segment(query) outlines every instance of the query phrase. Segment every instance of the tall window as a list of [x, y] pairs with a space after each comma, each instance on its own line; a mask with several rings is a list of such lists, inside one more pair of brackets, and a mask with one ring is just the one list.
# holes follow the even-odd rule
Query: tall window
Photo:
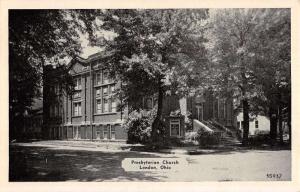
[[214, 100], [213, 103], [213, 118], [217, 118], [218, 116], [218, 110], [217, 101]]
[[107, 71], [103, 71], [103, 83], [105, 84], [109, 83], [109, 76]]
[[104, 98], [103, 100], [104, 106], [104, 113], [107, 112], [109, 112], [109, 104], [108, 99]]
[[197, 112], [197, 118], [199, 121], [203, 121], [203, 105], [201, 102], [201, 104], [196, 106]]
[[170, 136], [180, 136], [180, 120], [170, 120]]
[[80, 139], [81, 139], [81, 127], [79, 125], [77, 128], [77, 138]]
[[74, 126], [73, 131], [73, 138], [76, 139], [80, 139], [81, 137], [81, 131], [80, 126]]
[[78, 91], [74, 93], [73, 98], [80, 98], [81, 97], [81, 93], [82, 92]]
[[152, 109], [153, 107], [153, 98], [146, 98], [144, 101], [145, 108], [148, 109]]
[[73, 128], [73, 139], [77, 139], [77, 135], [76, 130], [77, 127], [75, 125]]
[[52, 117], [53, 115], [53, 105], [50, 105], [49, 110], [49, 116]]
[[101, 99], [98, 99], [96, 103], [96, 110], [97, 114], [101, 113], [102, 111], [102, 106]]
[[103, 133], [103, 137], [104, 139], [108, 139], [108, 131], [109, 125], [104, 125]]
[[116, 134], [114, 133], [116, 133], [115, 130], [115, 126], [111, 125], [110, 134], [111, 139], [115, 139]]
[[96, 89], [96, 97], [102, 96], [101, 95], [101, 88], [97, 88], [99, 89]]
[[218, 102], [219, 108], [219, 118], [225, 118], [225, 109], [224, 100], [223, 99], [219, 99], [219, 104]]
[[96, 139], [100, 140], [101, 136], [99, 135], [101, 135], [101, 131], [99, 130], [101, 130], [100, 126], [97, 126], [96, 129]]
[[110, 92], [111, 94], [115, 92], [115, 85], [110, 85]]
[[52, 106], [52, 117], [56, 117], [56, 104], [55, 104], [53, 105]]
[[259, 128], [259, 125], [257, 119], [255, 122], [255, 128]]
[[101, 72], [97, 72], [95, 75], [95, 83], [96, 85], [100, 85], [102, 82], [101, 76]]
[[59, 85], [55, 85], [54, 90], [55, 94], [59, 94]]
[[107, 95], [108, 93], [108, 88], [109, 87], [105, 86], [103, 88], [103, 95]]
[[79, 77], [75, 79], [75, 89], [77, 90], [81, 89], [81, 77]]
[[81, 116], [81, 102], [77, 102], [75, 103], [74, 104], [74, 116]]
[[59, 106], [56, 104], [54, 107], [54, 114], [55, 118], [57, 116], [59, 116]]
[[115, 98], [112, 97], [111, 100], [111, 112], [116, 112], [116, 103]]
[[109, 78], [109, 72], [106, 70], [100, 70], [99, 72], [95, 73], [94, 77], [95, 79], [95, 85], [99, 85], [94, 88], [94, 100], [96, 104], [95, 108], [96, 114], [103, 113], [114, 112], [118, 111], [116, 109], [116, 102], [115, 100], [111, 98], [113, 94], [115, 91], [115, 84], [110, 83], [112, 82]]

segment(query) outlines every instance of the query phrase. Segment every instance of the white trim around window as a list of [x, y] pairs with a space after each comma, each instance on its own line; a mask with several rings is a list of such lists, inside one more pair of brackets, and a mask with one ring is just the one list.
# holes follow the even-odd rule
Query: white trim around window
[[102, 99], [96, 99], [96, 114], [101, 114], [102, 112]]
[[81, 113], [81, 102], [73, 102], [73, 111], [74, 109], [73, 113], [73, 117], [79, 116], [83, 115]]
[[76, 76], [74, 81], [76, 82], [74, 82], [75, 86], [75, 90], [81, 90], [82, 86], [81, 85], [81, 76], [77, 77]]
[[[179, 137], [181, 136], [181, 132], [180, 119], [170, 119], [170, 136], [173, 137]], [[175, 127], [178, 126], [178, 133], [175, 134], [177, 135], [172, 134], [172, 129], [174, 129], [174, 127]]]

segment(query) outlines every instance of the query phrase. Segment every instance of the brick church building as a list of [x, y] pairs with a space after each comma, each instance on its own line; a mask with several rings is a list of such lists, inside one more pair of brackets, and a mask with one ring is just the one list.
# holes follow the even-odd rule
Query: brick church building
[[[56, 77], [60, 74], [60, 69], [49, 65], [44, 68], [43, 111], [43, 127], [42, 131], [45, 139], [62, 139], [112, 141], [123, 141], [127, 140], [127, 132], [123, 126], [128, 116], [128, 107], [120, 108], [121, 100], [119, 100], [115, 93], [121, 86], [121, 82], [116, 79], [109, 78], [108, 69], [103, 68], [102, 63], [108, 58], [102, 53], [98, 53], [90, 56], [86, 59], [78, 57], [72, 60], [67, 67], [69, 73], [73, 77], [75, 88], [72, 96], [68, 95], [62, 90], [61, 83]], [[164, 97], [163, 101], [163, 114], [167, 128], [166, 133], [168, 137], [172, 137], [183, 138], [186, 130], [185, 121], [187, 117], [188, 111], [191, 112], [191, 117], [200, 121], [213, 118], [219, 122], [227, 126], [233, 126], [233, 109], [231, 99], [216, 99], [209, 91], [203, 95], [181, 99], [175, 95], [169, 95]], [[146, 109], [152, 109], [156, 101], [155, 97], [145, 97], [138, 101]], [[172, 111], [179, 111], [181, 115], [170, 115]]]

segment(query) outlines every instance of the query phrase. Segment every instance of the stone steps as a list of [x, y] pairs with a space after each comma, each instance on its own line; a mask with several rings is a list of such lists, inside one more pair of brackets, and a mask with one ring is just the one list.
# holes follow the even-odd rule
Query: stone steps
[[226, 146], [226, 145], [230, 146], [231, 145], [237, 145], [241, 143], [237, 138], [232, 130], [211, 120], [207, 120], [209, 121], [203, 121], [203, 123], [213, 130], [217, 132], [221, 132], [222, 134], [221, 140], [221, 144]]

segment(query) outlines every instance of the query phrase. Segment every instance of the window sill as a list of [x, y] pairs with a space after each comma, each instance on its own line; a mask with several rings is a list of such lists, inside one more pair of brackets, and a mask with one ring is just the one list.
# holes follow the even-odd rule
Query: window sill
[[94, 85], [94, 87], [99, 87], [108, 85], [115, 84], [115, 82], [108, 82], [110, 83], [105, 83]]
[[95, 113], [94, 116], [108, 115], [113, 114], [117, 114], [117, 112], [106, 112], [104, 113]]
[[111, 94], [97, 95], [96, 94], [95, 99], [103, 99], [101, 98], [105, 99], [109, 99], [112, 98], [114, 93], [109, 93]]

